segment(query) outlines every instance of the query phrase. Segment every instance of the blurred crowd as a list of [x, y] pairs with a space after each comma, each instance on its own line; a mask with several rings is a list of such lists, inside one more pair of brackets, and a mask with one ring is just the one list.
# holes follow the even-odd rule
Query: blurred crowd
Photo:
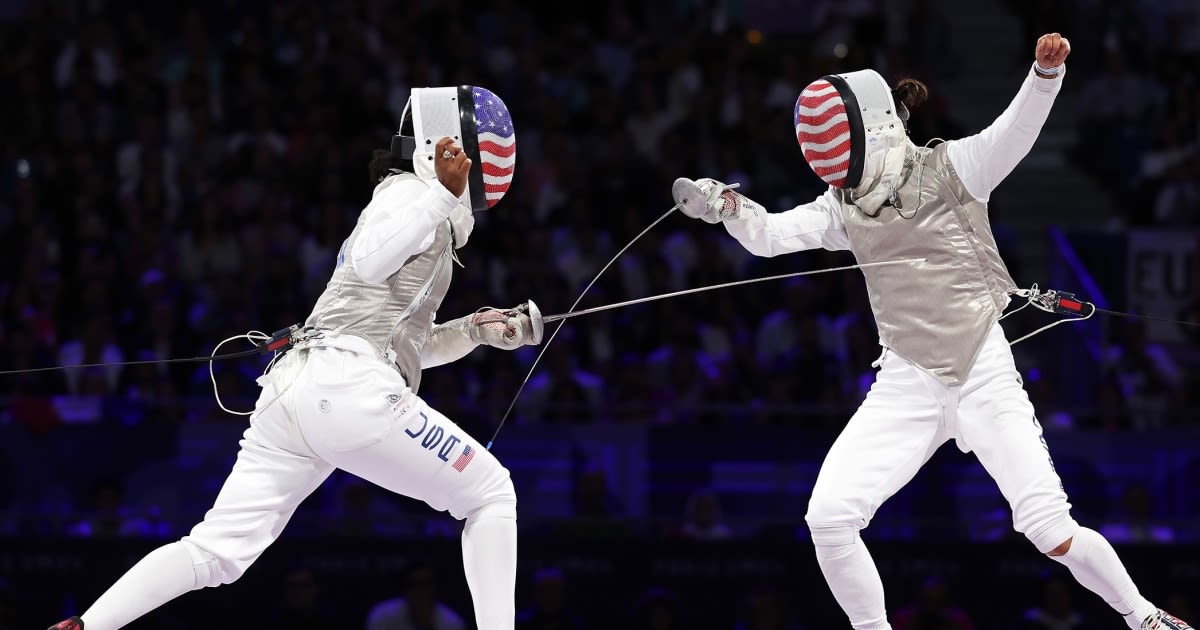
[[[14, 95], [4, 103], [4, 153], [3, 335], [5, 368], [204, 356], [219, 339], [254, 329], [270, 331], [304, 319], [330, 272], [338, 248], [371, 192], [365, 165], [372, 149], [388, 144], [411, 86], [470, 83], [489, 87], [506, 99], [517, 125], [520, 148], [517, 182], [500, 207], [481, 218], [440, 318], [457, 317], [485, 304], [511, 305], [533, 297], [545, 312], [562, 312], [607, 259], [669, 204], [669, 182], [681, 175], [706, 174], [743, 183], [743, 190], [775, 208], [789, 207], [821, 191], [787, 131], [796, 93], [812, 76], [885, 58], [879, 14], [829, 9], [828, 28], [858, 42], [841, 58], [784, 45], [758, 45], [732, 14], [701, 4], [613, 3], [585, 21], [554, 9], [532, 11], [518, 3], [345, 3], [196, 3], [118, 12], [93, 3], [30, 2], [20, 20], [5, 25], [3, 75]], [[860, 397], [878, 349], [860, 278], [844, 274], [689, 297], [571, 322], [548, 353], [519, 410], [525, 421], [726, 422], [736, 420], [782, 421], [794, 405], [832, 405], [835, 424]], [[92, 405], [13, 405], [18, 419], [36, 426], [116, 414], [159, 422], [220, 414], [211, 403], [181, 404], [210, 390], [207, 364], [183, 364], [47, 372], [7, 378], [5, 393], [101, 399]], [[843, 254], [815, 254], [773, 262], [751, 259], [719, 228], [704, 230], [678, 216], [641, 240], [591, 292], [583, 306], [844, 260]], [[464, 424], [488, 423], [513, 393], [532, 357], [480, 350], [454, 367], [431, 371], [422, 394]], [[252, 398], [261, 364], [245, 361], [216, 364], [216, 382], [229, 400]]]
[[[204, 2], [119, 10], [105, 2], [31, 1], [3, 29], [0, 80], [10, 88], [0, 120], [0, 225], [0, 337], [3, 369], [204, 356], [222, 339], [251, 330], [271, 331], [304, 320], [330, 273], [336, 252], [372, 191], [365, 169], [371, 150], [388, 145], [411, 86], [470, 83], [489, 87], [507, 100], [521, 144], [516, 182], [500, 206], [482, 217], [439, 318], [448, 320], [487, 304], [507, 306], [532, 298], [547, 312], [564, 312], [606, 260], [669, 205], [669, 184], [677, 176], [711, 176], [734, 183], [770, 209], [783, 210], [819, 194], [823, 185], [806, 167], [790, 133], [793, 99], [806, 82], [829, 71], [874, 66], [889, 76], [917, 75], [934, 87], [935, 100], [913, 113], [913, 140], [963, 134], [938, 86], [957, 66], [943, 62], [950, 42], [931, 1], [913, 0], [906, 13], [883, 3], [809, 2], [813, 19], [765, 32], [740, 26], [742, 3], [609, 3], [585, 20], [550, 6], [533, 11], [519, 2]], [[570, 321], [548, 351], [518, 407], [519, 422], [805, 422], [836, 428], [858, 403], [872, 379], [877, 337], [859, 275], [845, 273], [704, 293]], [[1120, 183], [1104, 169], [1132, 175], [1133, 144], [1111, 139], [1117, 128], [1166, 134], [1146, 141], [1145, 163], [1160, 166], [1128, 187], [1154, 191], [1155, 215], [1179, 216], [1195, 185], [1195, 52], [1194, 4], [1169, 2], [1128, 21], [1115, 1], [1086, 3], [1104, 29], [1105, 64], [1088, 58], [1086, 35], [1071, 79], [1105, 95], [1080, 102], [1110, 109], [1082, 114], [1083, 139], [1121, 150], [1085, 150], [1105, 182]], [[212, 387], [206, 363], [175, 363], [5, 376], [14, 418], [37, 427], [107, 417], [164, 422], [223, 415], [207, 398]], [[672, 217], [637, 242], [589, 293], [581, 307], [749, 277], [852, 262], [845, 253], [810, 252], [772, 260], [748, 256], [722, 229]], [[528, 348], [514, 355], [481, 349], [453, 367], [430, 370], [422, 394], [470, 429], [493, 426], [537, 352]], [[261, 362], [217, 362], [215, 380], [227, 400], [252, 400]], [[1184, 404], [1182, 381], [1160, 362], [1145, 362], [1136, 378], [1163, 383], [1169, 404]], [[1077, 19], [1072, 2], [1018, 3], [1045, 21], [1049, 5]], [[1131, 423], [1084, 417], [1078, 424], [1121, 428]], [[1155, 89], [1125, 88], [1126, 81], [1160, 83]], [[1159, 23], [1172, 26], [1163, 37], [1151, 37]], [[237, 340], [222, 351], [245, 349]]]
[[1151, 3], [1114, 0], [1009, 0], [1022, 11], [1028, 33], [1053, 24], [1071, 24], [1071, 40], [1081, 54], [1071, 56], [1072, 71], [1083, 69], [1078, 107], [1079, 142], [1070, 153], [1119, 204], [1121, 225], [1195, 228], [1200, 222], [1200, 3], [1189, 0], [1172, 0]]
[[[438, 319], [456, 318], [484, 305], [509, 306], [533, 298], [547, 314], [566, 311], [606, 260], [670, 206], [670, 183], [679, 176], [720, 178], [775, 211], [820, 195], [825, 185], [806, 166], [791, 134], [793, 101], [808, 81], [830, 72], [873, 66], [889, 77], [915, 76], [930, 84], [935, 98], [912, 114], [913, 141], [966, 134], [940, 86], [958, 73], [945, 20], [933, 2], [805, 1], [805, 19], [770, 2], [607, 2], [585, 17], [560, 4], [533, 8], [516, 1], [185, 2], [172, 4], [30, 0], [10, 5], [0, 31], [0, 161], [0, 370], [208, 356], [218, 341], [253, 330], [270, 332], [305, 319], [373, 186], [366, 169], [372, 150], [388, 146], [412, 86], [472, 84], [488, 87], [505, 99], [515, 121], [520, 148], [514, 186], [495, 209], [481, 216]], [[835, 429], [843, 424], [872, 382], [877, 336], [860, 274], [842, 272], [708, 292], [580, 317], [567, 323], [542, 358], [515, 410], [515, 423], [796, 424]], [[1012, 0], [1031, 43], [1040, 31], [1073, 31], [1072, 81], [1081, 84], [1080, 155], [1130, 212], [1130, 221], [1196, 224], [1198, 4], [1187, 2], [1141, 4], [1112, 0]], [[65, 423], [106, 422], [176, 426], [190, 421], [233, 420], [211, 400], [214, 381], [227, 405], [249, 409], [265, 359], [216, 362], [211, 380], [208, 362], [144, 364], [3, 376], [3, 419], [45, 432]], [[853, 263], [847, 252], [814, 251], [769, 260], [748, 255], [722, 228], [672, 216], [637, 241], [588, 293], [580, 308], [729, 281]], [[1090, 406], [1072, 405], [1031, 371], [1030, 393], [1056, 425], [1124, 429], [1192, 423], [1196, 394], [1185, 372], [1135, 324], [1120, 327], [1103, 367], [1110, 375]], [[508, 353], [485, 348], [426, 374], [421, 395], [478, 436], [494, 427], [541, 348]], [[769, 30], [742, 25], [754, 7], [772, 19]], [[234, 339], [219, 351], [245, 350], [246, 341]]]
[[[913, 141], [965, 134], [940, 86], [959, 72], [945, 22], [932, 1], [810, 0], [780, 11], [770, 30], [743, 27], [748, 8], [771, 2], [603, 2], [579, 17], [571, 3], [345, 0], [318, 2], [209, 0], [172, 3], [30, 0], [5, 4], [0, 39], [0, 306], [0, 370], [207, 356], [221, 340], [252, 330], [271, 331], [305, 320], [372, 188], [366, 162], [396, 131], [410, 86], [474, 84], [496, 91], [511, 109], [520, 148], [514, 185], [498, 207], [481, 217], [438, 319], [456, 318], [484, 305], [512, 306], [532, 297], [546, 313], [565, 312], [608, 258], [671, 206], [670, 183], [679, 176], [720, 178], [774, 211], [818, 196], [825, 186], [806, 166], [791, 134], [794, 99], [810, 80], [833, 71], [875, 67], [891, 79], [912, 75], [930, 84], [935, 98], [912, 114]], [[872, 382], [878, 339], [860, 275], [844, 272], [709, 292], [581, 317], [565, 324], [524, 390], [513, 423], [804, 424], [840, 428]], [[1118, 199], [1126, 224], [1195, 227], [1200, 220], [1200, 4], [1193, 1], [1009, 0], [1030, 45], [1041, 32], [1062, 31], [1073, 41], [1070, 82], [1079, 84], [1079, 143], [1071, 155]], [[43, 432], [73, 422], [175, 425], [221, 419], [242, 422], [214, 405], [208, 363], [194, 361], [0, 376], [0, 418]], [[588, 293], [580, 308], [729, 281], [853, 263], [847, 253], [808, 252], [777, 259], [752, 258], [721, 228], [672, 216], [638, 240]], [[1056, 426], [1121, 429], [1193, 424], [1197, 392], [1183, 369], [1135, 324], [1118, 326], [1103, 369], [1109, 373], [1091, 406], [1069, 405], [1046, 379], [1029, 378], [1030, 395]], [[493, 428], [541, 348], [511, 353], [481, 348], [454, 365], [427, 371], [420, 393], [477, 436]], [[105, 479], [92, 488], [95, 515], [67, 528], [77, 536], [157, 536], [159, 524], [122, 515], [122, 483]], [[536, 576], [537, 605], [522, 613], [522, 628], [589, 628], [564, 602], [563, 572], [549, 569]], [[968, 614], [946, 603], [945, 584], [931, 581], [896, 628], [973, 628]], [[405, 597], [374, 609], [367, 630], [383, 630], [404, 606], [450, 621], [426, 627], [455, 628], [455, 612], [437, 608], [430, 574], [410, 574]], [[249, 409], [264, 361], [217, 361], [213, 377], [227, 405]], [[707, 540], [730, 537], [714, 494], [695, 494], [671, 535]], [[1027, 628], [1079, 628], [1065, 583], [1047, 580], [1044, 601], [1013, 622]], [[741, 628], [801, 628], [773, 590], [747, 591]], [[646, 628], [679, 627], [675, 599], [652, 591], [638, 610]], [[1131, 517], [1105, 532], [1128, 541], [1170, 541], [1170, 530]], [[312, 572], [288, 576], [289, 605], [312, 614]], [[220, 352], [247, 349], [236, 339]]]

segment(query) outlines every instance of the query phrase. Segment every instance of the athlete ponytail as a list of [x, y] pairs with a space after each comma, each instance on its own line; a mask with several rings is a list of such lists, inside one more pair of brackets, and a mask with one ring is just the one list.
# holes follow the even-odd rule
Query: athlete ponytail
[[904, 78], [897, 83], [896, 87], [892, 91], [894, 98], [908, 109], [911, 110], [917, 107], [926, 101], [929, 95], [929, 88], [922, 82], [912, 78]]

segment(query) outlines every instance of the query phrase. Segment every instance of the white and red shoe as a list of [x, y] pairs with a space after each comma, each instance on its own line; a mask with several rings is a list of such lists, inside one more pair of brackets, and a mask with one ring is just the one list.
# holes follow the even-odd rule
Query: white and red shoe
[[1146, 618], [1142, 623], [1141, 630], [1193, 630], [1192, 626], [1160, 609], [1155, 613]]

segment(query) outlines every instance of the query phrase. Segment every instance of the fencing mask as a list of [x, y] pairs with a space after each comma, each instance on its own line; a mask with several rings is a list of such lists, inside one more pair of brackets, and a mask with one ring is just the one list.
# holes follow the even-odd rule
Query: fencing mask
[[882, 150], [906, 145], [907, 139], [906, 126], [909, 113], [904, 105], [895, 100], [892, 90], [876, 71], [868, 69], [835, 75], [828, 75], [808, 85], [798, 98], [794, 112], [795, 133], [807, 163], [818, 176], [832, 186], [842, 189], [854, 189], [884, 174]]
[[451, 137], [463, 148], [472, 164], [462, 202], [474, 212], [484, 211], [495, 205], [508, 190], [512, 181], [515, 167], [515, 132], [509, 111], [501, 99], [487, 89], [476, 86], [462, 85], [454, 87], [412, 88], [405, 111], [412, 111], [413, 136], [395, 135], [392, 141], [392, 153], [402, 159], [411, 159], [418, 175], [432, 175], [435, 145], [443, 137]]

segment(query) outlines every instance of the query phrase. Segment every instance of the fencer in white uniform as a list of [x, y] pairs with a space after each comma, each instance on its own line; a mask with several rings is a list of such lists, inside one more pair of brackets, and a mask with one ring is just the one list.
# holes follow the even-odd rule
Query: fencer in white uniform
[[1032, 148], [1064, 79], [1069, 42], [1054, 33], [1038, 40], [1035, 63], [1013, 101], [994, 123], [976, 135], [926, 148], [914, 146], [907, 137], [907, 100], [914, 105], [924, 98], [925, 86], [905, 80], [893, 90], [873, 69], [828, 76], [805, 87], [795, 109], [796, 134], [808, 164], [831, 187], [814, 201], [780, 213], [769, 213], [760, 205], [710, 179], [677, 179], [672, 193], [686, 215], [718, 222], [751, 253], [765, 257], [816, 248], [851, 251], [860, 264], [922, 257], [924, 262], [862, 269], [883, 348], [874, 385], [829, 451], [816, 481], [806, 517], [820, 566], [830, 589], [856, 630], [889, 629], [881, 578], [859, 534], [882, 504], [905, 485], [942, 444], [952, 438], [963, 452], [973, 451], [1011, 505], [1015, 527], [1042, 552], [1067, 566], [1079, 582], [1109, 603], [1135, 629], [1189, 627], [1144, 599], [1111, 546], [1100, 534], [1076, 523], [999, 321], [1016, 287], [1000, 257], [989, 224], [986, 204], [994, 189]]
[[417, 396], [422, 369], [456, 361], [481, 344], [507, 349], [541, 342], [541, 317], [532, 301], [512, 310], [483, 309], [472, 315], [435, 326], [434, 317], [450, 283], [456, 249], [466, 245], [473, 226], [473, 213], [493, 206], [510, 186], [515, 164], [515, 136], [507, 109], [497, 96], [479, 87], [415, 88], [410, 99], [414, 134], [394, 137], [388, 164], [411, 166], [411, 172], [383, 169], [371, 200], [339, 252], [332, 277], [303, 328], [302, 340], [259, 380], [262, 389], [236, 461], [210, 512], [185, 537], [151, 552], [124, 575], [84, 613], [55, 625], [56, 630], [114, 630], [190, 590], [234, 582], [280, 534], [298, 505], [337, 468], [465, 520], [462, 541], [463, 564], [480, 630], [511, 630], [515, 624], [516, 497], [509, 473], [479, 442]]

